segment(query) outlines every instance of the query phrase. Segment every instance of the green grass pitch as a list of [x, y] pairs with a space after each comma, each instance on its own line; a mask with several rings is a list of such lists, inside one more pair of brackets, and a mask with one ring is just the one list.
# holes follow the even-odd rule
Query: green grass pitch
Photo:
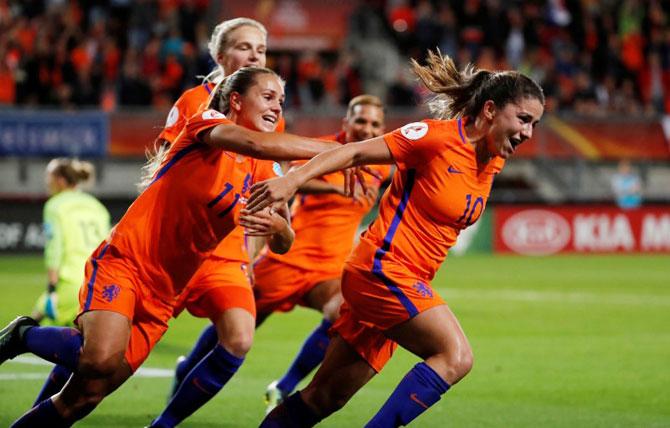
[[[474, 371], [412, 425], [419, 427], [670, 427], [670, 258], [666, 256], [567, 256], [544, 258], [475, 256], [459, 258], [449, 257], [433, 284], [457, 315], [475, 351]], [[299, 308], [292, 313], [274, 315], [258, 332], [254, 346], [241, 370], [218, 396], [180, 426], [189, 427], [254, 427], [262, 419], [264, 408], [262, 397], [266, 384], [277, 377], [288, 364], [307, 333], [316, 325], [320, 318], [313, 312]], [[77, 427], [143, 427], [162, 410], [171, 379], [164, 377], [134, 377], [107, 399]], [[3, 326], [17, 314], [29, 312], [35, 299], [44, 286], [45, 276], [39, 257], [1, 257], [0, 262], [0, 322]], [[418, 360], [401, 349], [381, 374], [361, 390], [345, 408], [320, 425], [324, 427], [360, 427], [375, 413], [406, 371]], [[0, 367], [0, 426], [7, 426], [29, 407], [50, 367], [11, 360]], [[188, 351], [205, 322], [185, 315], [174, 321], [170, 329], [143, 367], [171, 369], [177, 356]]]

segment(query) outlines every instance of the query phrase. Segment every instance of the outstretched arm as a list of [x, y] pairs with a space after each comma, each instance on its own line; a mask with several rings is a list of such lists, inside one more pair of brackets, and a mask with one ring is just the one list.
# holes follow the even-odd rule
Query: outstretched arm
[[329, 142], [308, 138], [286, 133], [266, 132], [254, 131], [244, 127], [232, 124], [222, 124], [203, 131], [198, 137], [206, 144], [226, 150], [260, 159], [281, 160], [309, 159], [320, 153], [341, 146], [336, 142]]
[[286, 203], [299, 187], [309, 180], [322, 175], [346, 168], [367, 164], [391, 164], [395, 162], [382, 136], [361, 142], [343, 145], [315, 157], [303, 166], [291, 171], [282, 177], [255, 184], [251, 189], [252, 193], [244, 213], [252, 213], [258, 211], [268, 206]]

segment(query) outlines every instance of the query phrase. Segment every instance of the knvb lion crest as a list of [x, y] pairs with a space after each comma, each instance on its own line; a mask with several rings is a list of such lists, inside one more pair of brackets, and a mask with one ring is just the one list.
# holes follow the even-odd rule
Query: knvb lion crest
[[424, 298], [432, 298], [433, 296], [433, 292], [429, 285], [423, 282], [419, 281], [413, 285], [413, 288]]
[[119, 286], [114, 284], [110, 284], [110, 285], [104, 287], [102, 292], [102, 296], [108, 303], [111, 302], [117, 298], [120, 292], [120, 288]]

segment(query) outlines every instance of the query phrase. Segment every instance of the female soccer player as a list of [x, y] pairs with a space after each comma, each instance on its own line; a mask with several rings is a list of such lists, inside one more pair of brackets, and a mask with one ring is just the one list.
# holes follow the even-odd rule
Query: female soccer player
[[[253, 342], [256, 312], [249, 278], [251, 274], [247, 249], [248, 242], [241, 227], [236, 227], [217, 247], [199, 269], [181, 295], [175, 308], [175, 317], [185, 308], [195, 316], [209, 318], [212, 322], [204, 331], [187, 357], [180, 357], [175, 372], [170, 402], [152, 424], [163, 427], [174, 426], [203, 405], [216, 394], [242, 363]], [[171, 144], [184, 127], [188, 119], [207, 99], [216, 82], [243, 67], [257, 65], [263, 67], [266, 62], [267, 31], [261, 23], [248, 18], [237, 18], [220, 23], [213, 31], [209, 44], [210, 54], [217, 64], [216, 69], [209, 74], [202, 84], [185, 92], [177, 101], [169, 113], [165, 128], [159, 137], [159, 142]], [[261, 213], [254, 221], [264, 223], [265, 230], [254, 229], [251, 235], [267, 237], [272, 251], [285, 252], [291, 244], [293, 235], [288, 223], [277, 214]], [[191, 380], [204, 378], [218, 386], [205, 389], [194, 387]], [[222, 351], [215, 351], [221, 347], [231, 355], [227, 364], [215, 364], [215, 360]], [[280, 113], [275, 123], [276, 131], [284, 131], [284, 122]], [[266, 166], [261, 169], [272, 174], [273, 162], [259, 161]]]
[[110, 215], [106, 208], [93, 196], [80, 190], [80, 186], [87, 183], [95, 173], [94, 167], [91, 163], [67, 158], [55, 158], [48, 163], [45, 173], [45, 183], [50, 196], [44, 207], [44, 226], [46, 238], [45, 253], [45, 262], [47, 269], [47, 290], [38, 300], [33, 316], [36, 321], [52, 325], [72, 325], [78, 311], [78, 291], [84, 276], [84, 265], [89, 255], [110, 230]]
[[[221, 314], [237, 304], [229, 298], [221, 300], [217, 295], [219, 286], [234, 286], [243, 296], [238, 301], [247, 302], [245, 289], [250, 288], [247, 278], [249, 259], [242, 227], [233, 230], [219, 245], [191, 282], [190, 286], [181, 294], [179, 303], [176, 308], [176, 315], [188, 305], [189, 311], [199, 316], [209, 316], [218, 328], [213, 325], [204, 331], [194, 350], [185, 361], [178, 364], [172, 396], [187, 374], [220, 342], [232, 353], [238, 357], [244, 357], [253, 340], [254, 322], [237, 322], [224, 319]], [[158, 147], [166, 151], [186, 125], [188, 119], [203, 108], [216, 84], [226, 76], [245, 66], [265, 66], [266, 60], [267, 31], [260, 22], [248, 18], [235, 18], [221, 23], [215, 28], [209, 42], [209, 51], [217, 66], [204, 80], [202, 84], [184, 92], [169, 112], [165, 127], [158, 138]], [[59, 376], [49, 376], [45, 384], [44, 391], [59, 391], [67, 379], [64, 368], [57, 366], [55, 370], [64, 372]], [[280, 215], [260, 214], [269, 220], [273, 218], [272, 224], [284, 231], [288, 230]], [[154, 173], [154, 165], [150, 162], [144, 169], [144, 178], [149, 177], [149, 183]], [[280, 117], [276, 131], [284, 130], [284, 120]], [[193, 399], [177, 399], [175, 403], [193, 403]], [[226, 341], [216, 333], [226, 331]], [[75, 299], [76, 304], [72, 320], [79, 307]], [[46, 396], [40, 395], [37, 402], [44, 400]], [[247, 317], [243, 311], [239, 317]], [[228, 287], [227, 296], [232, 293]], [[205, 303], [205, 309], [198, 308]]]
[[[93, 196], [80, 190], [80, 186], [90, 181], [96, 172], [92, 163], [66, 158], [55, 158], [48, 163], [45, 173], [45, 183], [50, 196], [44, 207], [44, 228], [46, 237], [45, 254], [45, 262], [47, 269], [47, 289], [39, 298], [31, 316], [42, 325], [72, 326], [79, 309], [78, 292], [84, 277], [84, 268], [87, 259], [91, 253], [110, 231], [110, 215], [107, 209]], [[56, 366], [49, 375], [46, 383], [38, 397], [39, 402], [59, 391], [70, 376], [71, 371], [61, 366]]]
[[[193, 316], [211, 319], [212, 324], [205, 329], [193, 352], [177, 366], [176, 383], [167, 406], [150, 426], [166, 428], [175, 426], [215, 396], [240, 367], [253, 342], [256, 312], [253, 294], [247, 271], [248, 259], [242, 227], [237, 227], [221, 241], [214, 251], [199, 268], [177, 300], [174, 311], [175, 317], [186, 308]], [[249, 236], [266, 237], [271, 252], [284, 253], [292, 246], [294, 234], [289, 224], [288, 206], [284, 206], [280, 214], [263, 212], [245, 223]], [[278, 163], [269, 161], [238, 158], [237, 162], [255, 163], [257, 172], [253, 180], [275, 177], [280, 168]], [[248, 101], [244, 104], [231, 103], [230, 107], [222, 112], [233, 121], [251, 115]], [[272, 121], [271, 131], [276, 128], [278, 115]], [[245, 94], [248, 88], [240, 86], [238, 90]], [[250, 181], [245, 184], [247, 188], [251, 185]]]
[[[141, 364], [167, 328], [167, 323], [173, 313], [175, 300], [199, 267], [221, 241], [236, 225], [240, 205], [244, 203], [249, 188], [258, 174], [259, 165], [235, 154], [280, 160], [307, 158], [338, 145], [285, 134], [253, 131], [272, 131], [280, 115], [283, 96], [283, 81], [271, 70], [254, 67], [239, 70], [216, 88], [209, 108], [194, 116], [172, 146], [152, 181], [131, 206], [108, 238], [94, 252], [87, 263], [85, 281], [79, 293], [80, 313], [77, 319], [78, 330], [65, 328], [50, 330], [34, 326], [34, 321], [27, 317], [19, 317], [0, 332], [0, 362], [27, 351], [73, 370], [73, 375], [61, 391], [33, 408], [15, 423], [16, 427], [49, 426], [69, 426], [92, 411], [101, 400], [124, 382]], [[225, 364], [234, 360], [224, 348], [216, 349], [216, 364]], [[228, 109], [237, 111], [236, 122], [231, 122], [220, 112]]]
[[430, 52], [426, 67], [413, 61], [413, 69], [428, 89], [437, 94], [432, 106], [439, 118], [410, 124], [383, 136], [358, 143], [348, 144], [321, 155], [283, 177], [254, 185], [247, 209], [252, 212], [275, 202], [285, 202], [302, 183], [316, 176], [356, 165], [395, 163], [398, 170], [380, 204], [379, 216], [365, 233], [347, 261], [342, 278], [342, 293], [345, 301], [333, 329], [338, 335], [332, 339], [323, 363], [308, 386], [288, 398], [265, 418], [261, 427], [310, 427], [339, 409], [385, 365], [397, 343], [422, 359], [403, 379], [380, 410], [368, 423], [367, 427], [394, 427], [406, 425], [439, 400], [444, 393], [471, 370], [472, 351], [457, 319], [439, 295], [431, 288], [430, 281], [461, 230], [475, 222], [483, 211], [494, 177], [518, 145], [529, 139], [544, 110], [543, 90], [531, 79], [515, 71], [494, 72], [467, 67], [460, 72], [450, 58]]

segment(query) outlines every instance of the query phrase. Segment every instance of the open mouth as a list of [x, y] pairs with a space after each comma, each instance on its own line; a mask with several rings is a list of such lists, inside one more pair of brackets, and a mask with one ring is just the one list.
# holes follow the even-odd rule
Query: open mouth
[[274, 125], [276, 124], [278, 119], [276, 116], [272, 115], [263, 115], [262, 117], [263, 121], [272, 125]]
[[513, 149], [515, 150], [522, 142], [522, 140], [518, 138], [510, 138], [509, 140]]

